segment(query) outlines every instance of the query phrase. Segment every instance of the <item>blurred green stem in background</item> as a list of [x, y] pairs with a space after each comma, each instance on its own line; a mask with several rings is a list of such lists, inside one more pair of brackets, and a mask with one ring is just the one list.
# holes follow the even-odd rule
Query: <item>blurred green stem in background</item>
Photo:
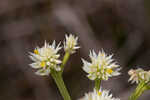
[[61, 69], [61, 73], [62, 73], [67, 62], [70, 56], [70, 53], [68, 52], [66, 52], [64, 56], [63, 61], [61, 65], [62, 71]]
[[98, 92], [99, 91], [101, 83], [101, 79], [96, 79], [95, 82], [95, 88]]
[[61, 72], [56, 72], [58, 71], [53, 70], [51, 73], [52, 76], [55, 81], [55, 83], [56, 83], [59, 90], [61, 94], [64, 99], [65, 100], [71, 100], [71, 98], [67, 89], [64, 82], [62, 77]]
[[146, 82], [143, 81], [139, 83], [136, 89], [130, 97], [129, 100], [137, 100], [142, 94], [145, 90], [149, 90], [150, 88]]

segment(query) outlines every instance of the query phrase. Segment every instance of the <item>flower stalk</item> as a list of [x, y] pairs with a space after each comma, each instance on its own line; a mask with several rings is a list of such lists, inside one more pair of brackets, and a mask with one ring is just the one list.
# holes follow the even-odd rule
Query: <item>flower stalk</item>
[[137, 87], [136, 89], [130, 97], [129, 100], [137, 100], [142, 94], [146, 89], [147, 91], [147, 84], [145, 82], [141, 82]]
[[64, 100], [71, 100], [71, 98], [66, 87], [60, 72], [57, 72], [53, 70], [51, 74], [53, 78], [54, 79], [57, 86]]
[[98, 92], [100, 90], [101, 80], [102, 79], [96, 79], [95, 82], [95, 88]]
[[70, 53], [68, 52], [66, 52], [63, 59], [61, 66], [61, 73], [62, 73], [67, 62], [70, 56]]

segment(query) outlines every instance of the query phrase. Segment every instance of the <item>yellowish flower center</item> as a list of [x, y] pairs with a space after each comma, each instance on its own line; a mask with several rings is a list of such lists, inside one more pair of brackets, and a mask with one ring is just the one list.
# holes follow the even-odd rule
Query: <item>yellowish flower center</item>
[[35, 54], [39, 54], [38, 50], [35, 49], [34, 52]]
[[98, 92], [97, 92], [99, 96], [102, 94], [99, 90]]
[[43, 60], [40, 64], [41, 67], [45, 67], [46, 64]]
[[104, 56], [104, 53], [101, 53], [101, 56]]
[[114, 71], [111, 69], [107, 69], [106, 72], [110, 74]]

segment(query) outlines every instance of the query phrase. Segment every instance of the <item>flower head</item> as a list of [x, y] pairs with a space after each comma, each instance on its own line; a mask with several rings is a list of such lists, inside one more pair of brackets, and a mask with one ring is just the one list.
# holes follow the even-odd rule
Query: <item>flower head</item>
[[78, 100], [119, 100], [121, 99], [112, 97], [112, 93], [111, 95], [110, 92], [107, 90], [103, 90], [102, 92], [101, 88], [99, 91], [96, 91], [95, 88], [93, 92], [86, 93], [84, 97]]
[[129, 73], [130, 77], [128, 81], [132, 81], [130, 82], [132, 83], [136, 82], [137, 84], [141, 81], [145, 81], [146, 83], [150, 81], [150, 71], [144, 71], [143, 69], [140, 68], [136, 69], [135, 70], [133, 69], [129, 70], [128, 75]]
[[41, 75], [49, 75], [52, 68], [53, 69], [57, 71], [59, 71], [62, 69], [57, 65], [61, 63], [62, 62], [58, 59], [60, 55], [59, 56], [58, 52], [61, 48], [60, 46], [60, 42], [56, 47], [55, 41], [53, 41], [52, 45], [49, 45], [49, 44], [45, 42], [45, 45], [41, 48], [37, 47], [36, 49], [35, 47], [34, 53], [30, 53], [29, 58], [30, 56], [30, 58], [33, 62], [34, 63], [30, 64], [31, 67], [39, 70], [36, 73], [36, 74]]
[[120, 70], [119, 65], [116, 64], [112, 58], [112, 55], [109, 55], [109, 56], [105, 54], [106, 53], [102, 50], [101, 52], [100, 50], [97, 56], [96, 54], [93, 49], [92, 53], [90, 50], [90, 54], [89, 56], [91, 60], [91, 62], [85, 61], [87, 60], [82, 59], [83, 63], [83, 70], [88, 73], [88, 75], [89, 79], [93, 80], [97, 79], [108, 80], [109, 77], [121, 75], [120, 74], [118, 71]]
[[70, 34], [69, 36], [65, 35], [66, 39], [66, 41], [64, 43], [64, 49], [67, 53], [68, 52], [72, 54], [75, 53], [76, 49], [79, 49], [81, 47], [77, 46], [78, 37], [73, 36], [75, 35]]

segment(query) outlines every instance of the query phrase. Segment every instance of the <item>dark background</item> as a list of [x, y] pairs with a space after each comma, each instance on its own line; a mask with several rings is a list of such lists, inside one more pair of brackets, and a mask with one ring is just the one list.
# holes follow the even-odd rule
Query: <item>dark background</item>
[[[92, 90], [94, 85], [92, 81], [91, 81], [86, 77], [86, 73], [82, 70], [82, 66], [81, 57], [88, 59], [89, 50], [93, 49], [96, 51], [103, 49], [109, 54], [114, 53], [114, 57], [119, 63], [122, 68], [122, 75], [111, 79], [108, 81], [103, 81], [102, 85], [104, 89], [110, 89], [115, 97], [119, 97], [123, 100], [127, 100], [128, 97], [134, 89], [136, 85], [135, 84], [131, 85], [128, 81], [129, 75], [128, 77], [127, 71], [132, 68], [142, 67], [146, 70], [150, 69], [150, 6], [149, 8], [150, 2], [149, 0], [0, 0], [0, 100], [62, 100], [58, 90], [54, 82], [51, 77], [41, 77], [34, 74], [35, 71], [28, 66], [31, 62], [28, 56], [28, 52], [31, 52], [37, 46], [42, 46], [45, 40], [51, 43], [54, 39], [58, 42], [64, 40], [64, 36], [66, 33], [70, 33], [74, 34], [79, 37], [79, 44], [81, 48], [76, 54], [72, 55], [65, 69], [64, 75], [64, 79], [68, 89], [69, 90], [73, 100], [76, 100], [84, 95], [84, 93]], [[149, 100], [150, 94], [149, 90], [141, 96], [139, 100]], [[61, 54], [64, 55], [63, 51]]]

